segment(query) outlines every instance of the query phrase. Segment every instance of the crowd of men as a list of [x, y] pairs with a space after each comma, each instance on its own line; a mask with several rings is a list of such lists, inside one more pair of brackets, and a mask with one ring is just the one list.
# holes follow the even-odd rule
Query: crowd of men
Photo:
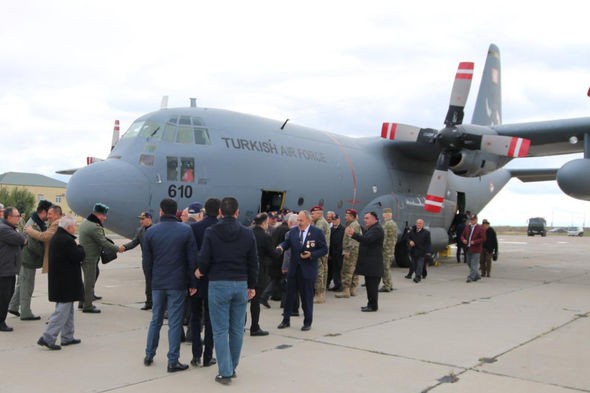
[[[239, 202], [231, 196], [222, 199], [210, 198], [203, 204], [195, 201], [181, 211], [173, 199], [165, 198], [160, 202], [159, 221], [156, 225], [151, 213], [146, 211], [139, 213], [139, 225], [133, 240], [117, 246], [105, 236], [104, 226], [109, 207], [97, 202], [91, 214], [79, 225], [77, 242], [75, 218], [62, 216], [61, 207], [40, 200], [36, 210], [25, 224], [17, 208], [0, 206], [0, 311], [0, 331], [13, 331], [5, 322], [8, 312], [25, 321], [40, 320], [30, 308], [37, 268], [47, 273], [49, 300], [57, 306], [37, 344], [53, 350], [82, 342], [74, 336], [74, 302], [85, 313], [98, 314], [102, 311], [92, 303], [100, 298], [94, 291], [99, 274], [99, 262], [104, 253], [123, 253], [140, 245], [145, 283], [145, 302], [141, 310], [151, 310], [152, 315], [147, 334], [144, 366], [153, 365], [164, 319], [168, 318], [168, 336], [167, 371], [174, 372], [186, 370], [190, 366], [179, 361], [181, 340], [192, 340], [192, 366], [218, 365], [217, 383], [229, 384], [236, 376], [247, 318], [247, 306], [250, 301], [250, 335], [256, 337], [269, 335], [260, 325], [261, 305], [271, 309], [270, 300], [280, 300], [283, 310], [278, 329], [290, 328], [292, 316], [298, 316], [300, 305], [304, 316], [301, 331], [312, 329], [314, 304], [325, 303], [327, 290], [335, 292], [335, 298], [344, 299], [356, 296], [362, 274], [368, 302], [361, 312], [375, 312], [379, 310], [378, 295], [394, 290], [390, 273], [399, 232], [390, 208], [384, 208], [381, 220], [375, 211], [366, 213], [360, 225], [357, 210], [347, 208], [343, 224], [338, 214], [318, 206], [295, 213], [288, 211], [259, 213], [249, 228], [239, 223]], [[492, 259], [497, 259], [497, 238], [486, 219], [481, 227], [472, 215], [469, 223], [457, 237], [464, 246], [470, 269], [468, 282], [480, 280], [478, 271], [481, 257], [483, 276], [489, 277]], [[409, 275], [417, 283], [426, 276], [426, 265], [432, 253], [430, 234], [421, 218], [400, 237], [407, 245], [412, 262]], [[189, 325], [185, 335], [183, 324]]]

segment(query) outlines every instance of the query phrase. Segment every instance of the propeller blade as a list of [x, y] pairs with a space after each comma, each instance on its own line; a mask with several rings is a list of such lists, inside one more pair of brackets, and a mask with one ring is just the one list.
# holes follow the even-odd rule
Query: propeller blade
[[462, 124], [464, 113], [464, 109], [468, 96], [473, 76], [474, 64], [473, 62], [461, 62], [458, 67], [454, 82], [450, 99], [449, 107], [444, 124], [447, 126]]
[[423, 210], [434, 213], [440, 213], [442, 208], [446, 191], [447, 183], [449, 161], [451, 156], [450, 152], [442, 151], [438, 158], [435, 170], [431, 179], [427, 193]]
[[508, 157], [525, 157], [528, 153], [531, 141], [528, 139], [518, 137], [514, 137], [494, 135], [482, 135], [481, 150], [484, 151]]
[[119, 142], [120, 136], [119, 137], [120, 131], [119, 120], [115, 120], [113, 131], [111, 146], [111, 151], [114, 149], [115, 145]]
[[433, 143], [437, 134], [437, 130], [427, 128], [423, 128], [397, 123], [390, 123], [384, 122], [382, 126], [381, 137], [384, 139], [394, 140], [404, 142]]

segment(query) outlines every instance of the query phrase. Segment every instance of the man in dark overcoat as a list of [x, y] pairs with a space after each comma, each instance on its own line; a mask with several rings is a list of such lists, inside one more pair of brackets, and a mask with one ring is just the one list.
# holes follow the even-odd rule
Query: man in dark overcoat
[[364, 312], [374, 312], [378, 310], [378, 289], [380, 281], [383, 275], [383, 247], [384, 231], [379, 222], [377, 213], [373, 212], [369, 212], [364, 215], [364, 219], [365, 227], [362, 234], [356, 233], [353, 228], [349, 227], [345, 228], [345, 234], [355, 240], [359, 242], [359, 248], [355, 274], [365, 276], [365, 281], [368, 301], [366, 306], [360, 308]]
[[[58, 229], [49, 244], [48, 265], [48, 291], [49, 301], [56, 303], [55, 311], [50, 317], [45, 331], [36, 343], [53, 350], [59, 350], [63, 346], [78, 344], [82, 341], [74, 337], [74, 302], [82, 300], [84, 295], [84, 286], [82, 280], [81, 264], [85, 257], [84, 248], [75, 242], [76, 222], [73, 217], [65, 216], [59, 220]], [[61, 333], [60, 345], [55, 344], [57, 337]]]

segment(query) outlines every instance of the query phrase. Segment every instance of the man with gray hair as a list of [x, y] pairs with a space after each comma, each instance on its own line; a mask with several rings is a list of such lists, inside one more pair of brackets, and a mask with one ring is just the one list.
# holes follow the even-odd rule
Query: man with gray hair
[[[75, 242], [76, 222], [72, 216], [64, 216], [59, 221], [57, 231], [51, 239], [49, 244], [48, 267], [48, 293], [49, 301], [56, 303], [55, 310], [51, 316], [44, 332], [37, 342], [39, 346], [44, 346], [52, 350], [59, 350], [63, 346], [79, 344], [81, 340], [74, 338], [74, 302], [83, 299], [84, 288], [82, 280], [81, 265], [85, 257], [84, 248]], [[61, 346], [55, 344], [57, 337], [61, 332]]]

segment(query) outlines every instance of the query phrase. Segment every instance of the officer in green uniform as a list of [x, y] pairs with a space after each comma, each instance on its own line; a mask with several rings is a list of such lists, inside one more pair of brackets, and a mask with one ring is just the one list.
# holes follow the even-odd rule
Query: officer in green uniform
[[94, 299], [94, 288], [97, 276], [97, 265], [99, 261], [102, 248], [111, 252], [119, 252], [119, 247], [108, 241], [105, 235], [103, 224], [107, 217], [109, 207], [101, 203], [96, 203], [92, 213], [80, 224], [79, 231], [79, 243], [84, 249], [86, 255], [82, 265], [84, 280], [84, 297], [83, 312], [88, 313], [100, 313], [100, 309], [97, 308], [92, 304]]
[[[347, 298], [351, 296], [355, 296], [359, 281], [358, 276], [354, 274], [358, 256], [359, 242], [348, 236], [344, 236], [343, 241], [343, 262], [341, 274], [342, 287], [342, 291], [335, 294], [336, 298]], [[357, 220], [357, 212], [353, 209], [347, 209], [345, 217], [346, 227], [353, 227], [354, 233], [360, 234], [362, 233], [360, 225]]]
[[[328, 255], [318, 258], [318, 275], [315, 284], [315, 295], [313, 301], [315, 303], [325, 303], [325, 294], [327, 285]], [[312, 219], [313, 225], [322, 230], [326, 241], [326, 245], [329, 249], [330, 243], [330, 226], [323, 216], [323, 206], [314, 206], [310, 211]]]
[[382, 215], [384, 221], [382, 226], [384, 231], [383, 252], [383, 265], [384, 269], [383, 278], [383, 284], [379, 291], [380, 292], [391, 292], [393, 289], [390, 267], [393, 260], [395, 247], [397, 239], [398, 226], [392, 218], [392, 208], [384, 208]]

